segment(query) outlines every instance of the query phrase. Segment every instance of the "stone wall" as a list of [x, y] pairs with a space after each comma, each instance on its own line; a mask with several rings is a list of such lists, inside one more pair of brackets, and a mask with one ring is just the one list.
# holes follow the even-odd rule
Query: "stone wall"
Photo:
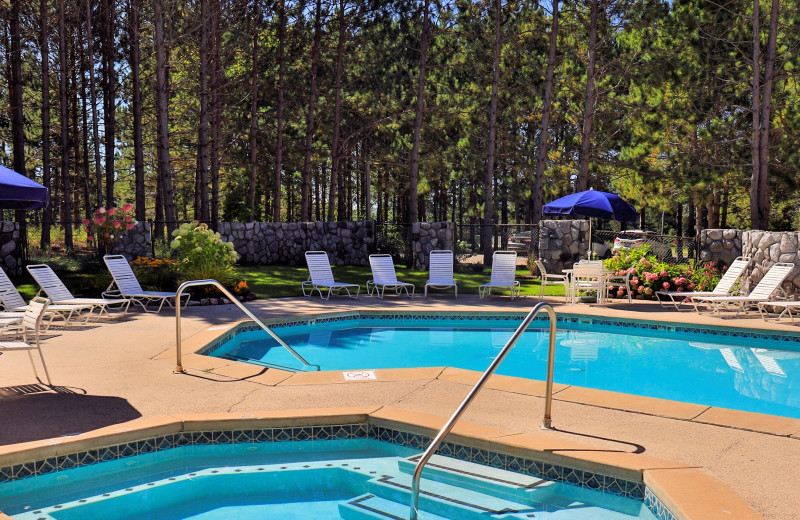
[[151, 237], [151, 232], [150, 223], [146, 222], [136, 222], [133, 228], [121, 236], [115, 243], [113, 249], [112, 254], [124, 254], [129, 261], [134, 258], [143, 256], [148, 257], [152, 256]]
[[794, 263], [796, 267], [789, 276], [783, 286], [784, 290], [790, 297], [800, 295], [800, 232], [775, 232], [755, 230], [743, 231], [742, 248], [742, 255], [751, 257], [753, 261], [743, 275], [743, 289], [749, 291], [757, 284], [772, 265], [778, 262]]
[[19, 223], [11, 221], [2, 221], [0, 224], [0, 266], [9, 276], [20, 276], [22, 273], [22, 251], [20, 239], [20, 227]]
[[539, 256], [548, 272], [560, 273], [565, 269], [570, 268], [581, 259], [586, 259], [589, 246], [589, 220], [542, 220], [539, 224]]
[[455, 226], [453, 222], [435, 222], [431, 223], [423, 222], [419, 222], [412, 225], [412, 234], [411, 239], [414, 258], [414, 268], [421, 270], [428, 269], [430, 252], [433, 250], [454, 250], [454, 246]]
[[240, 223], [220, 223], [218, 230], [224, 241], [233, 243], [235, 249], [240, 255], [240, 262], [247, 264], [275, 264], [304, 265], [304, 252], [311, 250], [327, 251], [332, 265], [368, 265], [369, 249], [374, 240], [374, 226], [372, 221], [349, 221], [345, 222]]
[[700, 259], [701, 263], [714, 262], [719, 267], [728, 266], [738, 257], [742, 255], [744, 230], [726, 229], [705, 229], [701, 231], [699, 247], [700, 251]]

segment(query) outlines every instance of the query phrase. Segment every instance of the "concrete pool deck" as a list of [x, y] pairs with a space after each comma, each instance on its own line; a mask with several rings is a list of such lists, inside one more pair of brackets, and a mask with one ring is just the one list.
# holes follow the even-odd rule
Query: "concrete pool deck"
[[[85, 432], [137, 419], [171, 415], [250, 412], [354, 406], [383, 407], [449, 417], [478, 377], [476, 373], [443, 367], [378, 371], [378, 380], [345, 382], [340, 372], [295, 374], [188, 354], [183, 358], [187, 374], [175, 374], [175, 313], [152, 315], [133, 312], [125, 319], [46, 333], [43, 348], [55, 389], [36, 384], [26, 355], [20, 353], [0, 354], [0, 442], [2, 446]], [[724, 410], [574, 387], [558, 387], [553, 407], [553, 423], [557, 430], [541, 431], [543, 383], [497, 377], [463, 416], [474, 423], [588, 445], [600, 449], [635, 453], [709, 470], [766, 519], [800, 519], [800, 497], [795, 488], [800, 476], [800, 424], [798, 420]], [[247, 305], [260, 318], [284, 317], [359, 309], [448, 311], [528, 311], [538, 300], [532, 297], [517, 299], [439, 296], [426, 300], [388, 296], [385, 300], [336, 298], [329, 303], [303, 298], [260, 300]], [[651, 302], [615, 303], [605, 306], [559, 304], [559, 298], [550, 300], [558, 312], [799, 332], [798, 325], [765, 323], [760, 319], [720, 319], [687, 312], [666, 311]], [[187, 308], [183, 313], [184, 352], [245, 317], [233, 305]]]

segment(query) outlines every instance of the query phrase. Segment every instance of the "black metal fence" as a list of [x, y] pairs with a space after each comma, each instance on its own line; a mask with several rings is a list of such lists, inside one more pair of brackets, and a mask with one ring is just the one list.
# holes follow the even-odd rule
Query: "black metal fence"
[[592, 230], [593, 250], [599, 257], [610, 257], [615, 249], [637, 247], [644, 244], [648, 245], [652, 254], [660, 261], [668, 263], [683, 263], [699, 260], [699, 252], [696, 237], [689, 237], [662, 235], [647, 233], [624, 231], [619, 232], [607, 230]]

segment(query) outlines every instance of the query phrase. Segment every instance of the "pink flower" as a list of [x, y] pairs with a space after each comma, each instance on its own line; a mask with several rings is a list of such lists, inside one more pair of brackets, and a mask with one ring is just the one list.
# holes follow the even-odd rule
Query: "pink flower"
[[83, 225], [88, 226], [90, 224], [90, 220], [86, 219], [84, 219], [81, 221]]
[[659, 274], [659, 276], [664, 277], [668, 276], [668, 274], [666, 270], [662, 270]]
[[626, 288], [620, 287], [617, 292], [617, 297], [622, 298], [625, 294], [625, 289]]
[[128, 222], [133, 222], [133, 217], [131, 215], [127, 215], [125, 218], [125, 221]]
[[693, 290], [694, 289], [696, 285], [692, 282], [691, 281], [688, 285], [688, 289], [691, 290]]
[[101, 206], [96, 211], [97, 214], [101, 214], [106, 213], [106, 211], [105, 207]]
[[119, 229], [121, 229], [122, 225], [122, 224], [119, 220], [115, 220], [113, 224], [114, 228]]
[[104, 220], [105, 219], [98, 215], [93, 218], [93, 222], [97, 225], [102, 225], [102, 224]]
[[630, 284], [634, 286], [640, 283], [638, 278], [634, 278], [630, 280]]
[[110, 216], [114, 216], [116, 214], [117, 210], [118, 209], [111, 207], [113, 208], [111, 208], [107, 210], [107, 214]]
[[645, 288], [644, 293], [647, 295], [652, 295], [653, 293], [653, 289], [648, 287], [649, 288]]
[[124, 213], [128, 213], [133, 209], [133, 205], [129, 204], [125, 204], [124, 206], [123, 204], [122, 210]]
[[110, 233], [106, 232], [105, 231], [104, 235], [107, 239], [108, 238], [110, 237]]
[[679, 292], [683, 292], [683, 288], [681, 287], [677, 287], [676, 291]]
[[134, 223], [127, 223], [126, 226], [126, 230], [129, 230], [133, 228], [134, 227]]
[[665, 290], [669, 290], [670, 287], [670, 283], [668, 282], [663, 282], [662, 286]]

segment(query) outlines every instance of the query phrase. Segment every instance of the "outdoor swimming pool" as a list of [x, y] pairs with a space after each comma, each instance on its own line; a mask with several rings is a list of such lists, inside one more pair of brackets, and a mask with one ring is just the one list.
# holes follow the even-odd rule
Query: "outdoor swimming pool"
[[[360, 425], [325, 427], [186, 433], [113, 448], [133, 451], [129, 456], [0, 483], [0, 510], [18, 520], [126, 520], [130, 519], [173, 520], [181, 519], [212, 520], [247, 518], [275, 518], [299, 520], [369, 520], [408, 517], [409, 484], [419, 449], [411, 447], [424, 439], [383, 428], [379, 431]], [[421, 519], [478, 519], [498, 515], [508, 519], [583, 520], [656, 520], [650, 507], [664, 515], [663, 506], [639, 483], [549, 465], [525, 459], [449, 444], [444, 447], [457, 457], [435, 456], [422, 476]], [[277, 440], [284, 437], [326, 435], [354, 436], [327, 440]], [[391, 444], [368, 437], [373, 434], [402, 440]], [[140, 453], [145, 442], [158, 451]], [[542, 478], [544, 473], [554, 474], [554, 480]], [[87, 453], [78, 453], [73, 460], [83, 459]], [[256, 442], [261, 436], [272, 440]], [[520, 468], [509, 472], [505, 466]], [[493, 467], [475, 461], [491, 462]]]
[[[714, 328], [560, 315], [556, 351], [555, 381], [559, 383], [678, 401], [796, 418], [800, 417], [800, 334], [777, 334], [764, 331], [744, 331], [731, 328]], [[318, 364], [322, 370], [358, 370], [430, 366], [445, 366], [484, 371], [522, 319], [522, 315], [480, 315], [458, 316], [355, 313], [347, 316], [323, 317], [270, 325], [281, 337], [311, 363]], [[211, 344], [202, 352], [209, 355], [294, 370], [303, 369], [295, 359], [262, 331], [252, 326], [243, 326]], [[546, 377], [547, 335], [544, 321], [536, 320], [497, 370], [499, 374], [541, 380]]]

